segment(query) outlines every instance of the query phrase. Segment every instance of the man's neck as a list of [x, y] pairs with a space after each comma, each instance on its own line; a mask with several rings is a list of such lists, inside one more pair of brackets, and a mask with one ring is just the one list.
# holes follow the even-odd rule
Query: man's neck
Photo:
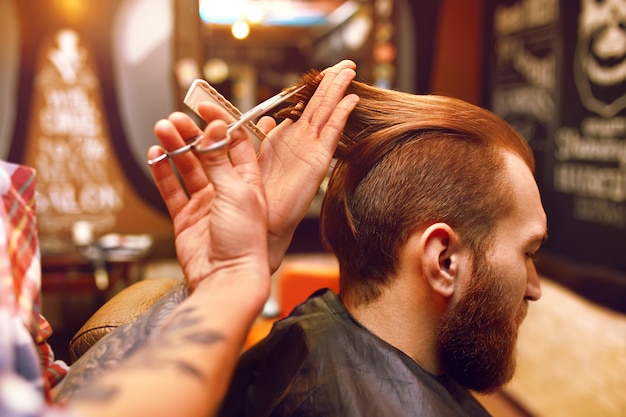
[[348, 311], [367, 329], [381, 339], [400, 350], [418, 363], [423, 369], [434, 375], [441, 374], [439, 363], [436, 353], [436, 328], [432, 313], [433, 307], [425, 288], [420, 288], [415, 283], [415, 277], [395, 277], [390, 285], [386, 286], [381, 296], [373, 302], [356, 305], [350, 301], [350, 297], [346, 297], [343, 301]]

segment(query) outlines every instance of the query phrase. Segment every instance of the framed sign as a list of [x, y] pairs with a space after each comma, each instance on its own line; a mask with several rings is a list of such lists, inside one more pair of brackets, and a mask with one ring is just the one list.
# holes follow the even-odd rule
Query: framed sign
[[558, 269], [546, 263], [551, 275], [560, 275], [565, 283], [587, 296], [619, 309], [626, 309], [626, 155], [626, 8], [623, 1], [611, 0], [600, 2], [593, 0], [562, 1], [556, 0], [493, 0], [488, 2], [486, 21], [488, 25], [485, 81], [486, 91], [486, 106], [509, 122], [528, 140], [537, 161], [537, 179], [547, 213], [550, 238], [545, 245], [547, 255], [559, 260]]

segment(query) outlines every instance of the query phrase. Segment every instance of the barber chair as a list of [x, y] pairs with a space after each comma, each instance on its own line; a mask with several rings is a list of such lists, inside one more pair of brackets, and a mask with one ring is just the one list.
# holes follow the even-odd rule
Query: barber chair
[[[315, 291], [322, 288], [329, 288], [336, 292], [339, 292], [339, 269], [336, 259], [330, 255], [323, 254], [319, 255], [306, 255], [286, 257], [282, 265], [274, 276], [273, 288], [270, 304], [275, 301], [277, 308], [262, 315], [254, 322], [244, 345], [244, 349], [248, 349], [266, 336], [275, 321], [287, 316], [291, 310]], [[180, 280], [173, 278], [148, 278], [130, 285], [108, 301], [93, 314], [69, 342], [69, 352], [72, 363], [80, 357], [101, 338], [119, 326], [133, 319], [148, 309]]]
[[69, 353], [72, 363], [80, 357], [93, 345], [104, 336], [119, 326], [133, 319], [148, 309], [155, 302], [171, 289], [179, 280], [174, 278], [150, 278], [136, 282], [124, 289], [104, 304], [92, 315], [72, 338], [69, 343]]

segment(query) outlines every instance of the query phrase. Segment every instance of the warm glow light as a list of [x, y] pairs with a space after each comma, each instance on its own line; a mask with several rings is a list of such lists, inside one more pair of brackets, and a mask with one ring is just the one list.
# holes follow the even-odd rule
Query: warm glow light
[[233, 95], [238, 98], [243, 98], [250, 94], [250, 90], [249, 85], [244, 81], [238, 81], [234, 83], [233, 88]]
[[239, 20], [234, 23], [231, 28], [231, 32], [234, 37], [239, 40], [247, 38], [250, 32], [250, 28], [247, 22], [242, 20]]
[[318, 2], [301, 0], [297, 1], [289, 0], [199, 0], [199, 14], [203, 22], [214, 24], [229, 25], [239, 20], [244, 19], [253, 24], [261, 24], [271, 26], [277, 25], [300, 26], [337, 25], [344, 21], [357, 11], [362, 1], [352, 0], [326, 0]]
[[203, 73], [208, 82], [215, 83], [220, 83], [224, 81], [228, 78], [229, 74], [229, 69], [228, 64], [223, 60], [218, 58], [214, 58], [209, 60], [204, 64], [203, 69]]
[[246, 11], [246, 15], [247, 19], [250, 23], [254, 23], [256, 24], [261, 23], [264, 17], [264, 13], [263, 9], [259, 6], [255, 4], [251, 4], [247, 7]]
[[243, 0], [201, 0], [199, 8], [200, 16], [204, 21], [208, 21], [216, 23], [227, 24], [233, 21], [235, 17], [243, 15], [247, 1]]
[[64, 9], [64, 11], [72, 13], [77, 13], [81, 12], [84, 8], [84, 3], [80, 0], [60, 0], [56, 2]]
[[349, 50], [357, 50], [363, 46], [372, 28], [372, 20], [370, 16], [364, 13], [356, 15], [346, 23], [342, 32], [341, 32], [344, 43]]
[[86, 9], [85, 2], [82, 0], [56, 0], [56, 6], [63, 14], [64, 18], [74, 21], [80, 21]]
[[177, 81], [179, 85], [182, 89], [187, 89], [196, 78], [200, 78], [200, 73], [197, 62], [192, 58], [182, 58], [175, 63], [175, 73]]

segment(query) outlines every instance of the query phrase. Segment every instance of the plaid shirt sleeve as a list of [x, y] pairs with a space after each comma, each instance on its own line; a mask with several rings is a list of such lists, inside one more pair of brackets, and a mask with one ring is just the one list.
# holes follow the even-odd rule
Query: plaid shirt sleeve
[[29, 168], [0, 161], [0, 193], [2, 197], [0, 231], [0, 416], [50, 416], [65, 415], [62, 410], [51, 409], [49, 391], [67, 374], [67, 364], [54, 360], [54, 354], [46, 341], [53, 331], [41, 314], [40, 305], [41, 269], [38, 245], [34, 204], [35, 171]]

